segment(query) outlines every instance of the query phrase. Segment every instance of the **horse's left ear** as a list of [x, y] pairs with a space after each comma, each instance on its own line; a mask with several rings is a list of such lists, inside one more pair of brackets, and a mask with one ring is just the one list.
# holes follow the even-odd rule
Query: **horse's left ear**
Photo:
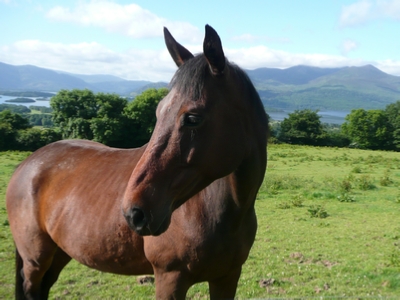
[[214, 75], [222, 75], [224, 71], [226, 62], [220, 38], [215, 30], [210, 26], [206, 25], [205, 29], [206, 33], [203, 45], [203, 51], [206, 58], [209, 64], [211, 70]]
[[171, 56], [178, 67], [179, 67], [186, 61], [194, 57], [192, 53], [176, 41], [166, 27], [164, 27], [164, 37], [167, 48]]

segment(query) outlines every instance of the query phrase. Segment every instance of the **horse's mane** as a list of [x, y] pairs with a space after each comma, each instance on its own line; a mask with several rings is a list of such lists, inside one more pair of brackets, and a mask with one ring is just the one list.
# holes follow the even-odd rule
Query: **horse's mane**
[[[182, 96], [187, 97], [195, 101], [196, 100], [201, 98], [204, 85], [205, 85], [206, 79], [212, 76], [209, 66], [204, 54], [200, 54], [185, 62], [177, 71], [171, 81], [170, 86], [172, 88], [176, 88], [177, 90]], [[241, 82], [243, 87], [248, 91], [250, 104], [254, 108], [254, 112], [263, 125], [268, 126], [268, 116], [265, 112], [265, 110], [258, 93], [248, 76], [240, 67], [226, 60], [226, 67], [230, 68], [230, 72], [233, 72]]]

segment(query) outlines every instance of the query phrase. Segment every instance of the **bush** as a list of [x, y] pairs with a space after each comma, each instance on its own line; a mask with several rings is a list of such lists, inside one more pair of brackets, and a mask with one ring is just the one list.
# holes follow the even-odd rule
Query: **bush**
[[356, 201], [354, 196], [351, 195], [347, 193], [342, 193], [344, 194], [339, 195], [337, 198], [339, 202], [354, 202]]
[[320, 205], [313, 205], [308, 208], [308, 211], [310, 215], [310, 217], [315, 218], [326, 218], [330, 215], [326, 212], [325, 208]]
[[20, 130], [17, 132], [15, 148], [19, 150], [28, 151], [34, 151], [50, 143], [61, 139], [61, 134], [51, 129], [45, 129], [32, 128], [24, 130]]
[[376, 188], [376, 187], [373, 183], [373, 182], [370, 177], [371, 176], [365, 175], [362, 176], [357, 179], [357, 181], [359, 189], [366, 191], [367, 190], [371, 190]]

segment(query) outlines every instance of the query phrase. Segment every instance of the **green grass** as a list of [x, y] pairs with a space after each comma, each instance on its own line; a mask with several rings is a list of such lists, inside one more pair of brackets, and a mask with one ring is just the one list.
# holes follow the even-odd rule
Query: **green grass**
[[[256, 204], [259, 226], [255, 242], [248, 259], [244, 266], [237, 293], [238, 299], [257, 298], [272, 298], [323, 297], [331, 299], [347, 297], [352, 299], [374, 297], [397, 298], [400, 292], [400, 154], [392, 152], [282, 145], [271, 145], [268, 150], [269, 161], [267, 174], [260, 190]], [[139, 285], [135, 277], [120, 276], [97, 272], [72, 261], [63, 271], [51, 294], [51, 299], [104, 298], [147, 298], [154, 299], [154, 285]], [[14, 250], [4, 204], [5, 188], [14, 168], [28, 153], [2, 152], [0, 159], [0, 298], [11, 298], [13, 293], [14, 271]], [[208, 291], [205, 282], [190, 288], [188, 299], [207, 299]]]

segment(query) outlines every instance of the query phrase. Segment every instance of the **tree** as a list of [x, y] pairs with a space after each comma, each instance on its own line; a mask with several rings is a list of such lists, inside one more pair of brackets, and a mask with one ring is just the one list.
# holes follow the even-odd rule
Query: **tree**
[[392, 136], [393, 144], [394, 148], [398, 151], [400, 151], [400, 101], [397, 101], [397, 102], [390, 104], [386, 106], [385, 112], [388, 118], [388, 122], [389, 122], [392, 128]]
[[2, 103], [1, 105], [0, 103], [0, 111], [9, 110], [14, 113], [22, 114], [26, 113], [30, 113], [31, 111], [30, 109], [23, 105], [9, 104]]
[[382, 110], [370, 110], [358, 109], [356, 110], [352, 110], [350, 114], [345, 117], [346, 122], [342, 126], [342, 130], [352, 141], [357, 147], [369, 149], [392, 149], [393, 145], [392, 134], [393, 130], [386, 113]]
[[32, 128], [28, 119], [16, 113], [15, 113], [8, 110], [0, 112], [0, 150], [22, 150], [33, 151], [50, 143], [61, 139], [61, 134], [52, 129], [46, 129]]
[[129, 121], [127, 123], [128, 129], [125, 131], [130, 135], [129, 140], [134, 148], [140, 146], [148, 142], [154, 129], [156, 121], [156, 109], [158, 104], [168, 93], [168, 89], [165, 88], [157, 89], [152, 88], [145, 91], [141, 94], [135, 97], [134, 101], [128, 104], [124, 111], [124, 114]]
[[15, 140], [16, 140], [16, 144], [15, 148], [19, 150], [34, 151], [50, 143], [61, 139], [61, 134], [56, 131], [52, 129], [28, 128], [30, 129], [18, 130]]
[[122, 131], [124, 120], [122, 113], [127, 104], [127, 100], [117, 95], [100, 93], [96, 94], [89, 90], [79, 90], [75, 89], [70, 91], [66, 90], [61, 90], [57, 95], [52, 98], [50, 103], [53, 110], [53, 121], [55, 125], [60, 127], [63, 138], [79, 138], [93, 140], [109, 145], [116, 145], [122, 138]]
[[323, 127], [318, 114], [317, 111], [313, 111], [309, 109], [305, 109], [303, 110], [296, 110], [288, 115], [288, 118], [285, 118], [281, 123], [280, 130], [278, 135], [278, 139], [284, 142], [292, 144], [315, 145], [322, 145], [326, 137], [326, 132]]
[[127, 100], [114, 94], [94, 93], [88, 90], [74, 90], [70, 91], [64, 90], [60, 91], [57, 95], [52, 98], [50, 103], [53, 109], [53, 121], [56, 126], [59, 126], [63, 138], [80, 138], [94, 140], [110, 146], [121, 147], [134, 147], [141, 146], [148, 141], [154, 128], [156, 120], [155, 111], [159, 102], [168, 92], [166, 88], [157, 90], [153, 89], [146, 90], [142, 94], [137, 96], [134, 101], [128, 104]]
[[31, 127], [28, 120], [20, 115], [12, 112], [9, 110], [5, 110], [0, 113], [0, 150], [8, 150], [15, 149], [16, 145], [16, 139], [17, 131], [26, 129]]

